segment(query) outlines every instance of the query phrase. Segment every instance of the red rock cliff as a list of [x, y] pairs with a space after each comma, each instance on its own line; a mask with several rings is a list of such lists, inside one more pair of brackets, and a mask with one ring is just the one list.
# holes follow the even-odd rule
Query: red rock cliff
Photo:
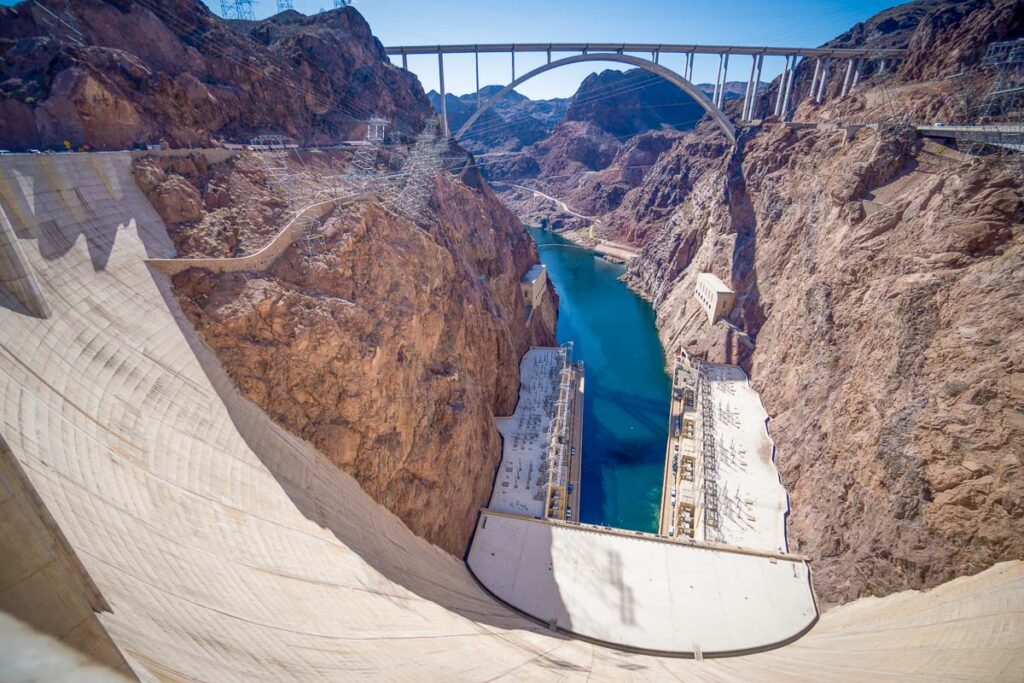
[[[853, 96], [837, 98], [842, 78], [834, 79], [824, 106], [802, 99], [794, 120], [807, 123], [881, 122], [844, 142], [844, 132], [826, 127], [797, 129], [771, 123], [743, 131], [736, 151], [708, 121], [676, 142], [602, 220], [604, 236], [644, 245], [626, 279], [656, 305], [662, 338], [669, 352], [681, 348], [748, 368], [771, 414], [780, 470], [791, 500], [788, 528], [792, 548], [813, 558], [816, 590], [826, 604], [932, 585], [1024, 555], [1024, 390], [1024, 315], [1024, 196], [1019, 163], [992, 152], [973, 157], [919, 138], [902, 120], [926, 122], [963, 113], [955, 103], [988, 87], [988, 73], [973, 66], [989, 42], [1021, 34], [1021, 3], [1014, 1], [916, 3], [886, 11], [833, 43], [910, 46], [910, 55], [899, 71], [883, 75], [871, 72]], [[728, 320], [710, 328], [692, 293], [697, 272], [713, 271], [738, 292], [738, 306]], [[814, 65], [808, 63], [797, 75], [797, 94], [806, 93]]]
[[242, 143], [258, 133], [283, 133], [309, 144], [333, 143], [362, 134], [362, 122], [371, 114], [387, 117], [402, 132], [418, 130], [431, 108], [415, 76], [391, 65], [363, 18], [351, 7], [307, 17], [289, 11], [261, 22], [236, 22], [233, 28], [195, 0], [46, 0], [0, 8], [0, 54], [4, 77], [0, 85], [0, 148], [61, 147], [66, 139], [71, 145], [118, 149], [165, 140], [173, 147], [206, 146], [219, 139]]
[[[538, 257], [526, 232], [471, 170], [462, 177], [438, 176], [432, 192], [431, 208], [417, 224], [373, 200], [335, 211], [323, 220], [324, 243], [309, 248], [299, 241], [265, 271], [222, 276], [194, 269], [174, 277], [175, 290], [186, 313], [244, 393], [280, 424], [310, 441], [420, 535], [461, 557], [481, 506], [486, 504], [500, 456], [500, 440], [493, 417], [512, 413], [518, 396], [518, 361], [530, 345], [553, 345], [556, 306], [553, 291], [527, 322], [518, 280]], [[269, 188], [257, 162], [245, 156], [208, 167], [199, 156], [189, 160], [146, 159], [136, 164], [136, 176], [167, 221], [181, 255], [237, 255], [258, 249], [278, 215], [281, 190]], [[179, 207], [200, 207], [194, 215]]]

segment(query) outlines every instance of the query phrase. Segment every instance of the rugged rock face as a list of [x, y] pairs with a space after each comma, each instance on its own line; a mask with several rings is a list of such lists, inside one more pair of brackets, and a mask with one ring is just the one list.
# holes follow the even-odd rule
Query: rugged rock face
[[[608, 70], [588, 76], [570, 100], [563, 120], [547, 137], [522, 150], [522, 154], [489, 162], [484, 173], [492, 180], [505, 182], [496, 186], [502, 198], [525, 223], [536, 224], [545, 221], [557, 228], [577, 229], [593, 222], [580, 216], [603, 214], [617, 208], [629, 190], [638, 187], [659, 156], [670, 148], [680, 131], [691, 130], [704, 115], [703, 109], [683, 91], [655, 74], [637, 68], [624, 71]], [[723, 90], [727, 109], [738, 107], [747, 82], [728, 81]], [[523, 181], [557, 201], [517, 187]], [[697, 84], [697, 89], [710, 96], [714, 88], [712, 84]], [[629, 241], [635, 237], [627, 232], [616, 238]]]
[[[908, 130], [868, 132], [838, 151], [834, 134], [777, 130], [750, 138], [741, 156], [691, 161], [682, 169], [684, 202], [648, 240], [628, 280], [656, 303], [665, 345], [747, 366], [774, 420], [771, 427], [778, 446], [778, 463], [791, 500], [789, 530], [792, 547], [814, 558], [817, 593], [828, 603], [935, 584], [1024, 554], [1024, 477], [1019, 456], [1024, 450], [1020, 380], [1024, 355], [1020, 295], [1024, 282], [1024, 199], [1019, 178], [995, 164], [951, 164], [928, 153]], [[715, 272], [739, 292], [740, 302], [729, 323], [710, 328], [692, 296], [694, 277], [701, 271]]]
[[590, 121], [575, 121], [563, 120], [549, 137], [531, 146], [522, 156], [513, 157], [509, 162], [489, 164], [487, 168], [488, 177], [495, 180], [509, 179], [513, 180], [542, 175], [548, 181], [563, 180], [580, 174], [605, 168], [613, 160], [621, 145], [617, 138]]
[[[463, 554], [479, 507], [486, 503], [500, 457], [500, 441], [493, 416], [512, 413], [518, 394], [518, 361], [529, 345], [554, 343], [555, 295], [526, 320], [518, 279], [537, 258], [532, 242], [515, 219], [471, 171], [465, 178], [438, 178], [432, 197], [433, 217], [418, 225], [373, 201], [332, 213], [323, 222], [324, 243], [311, 254], [298, 243], [263, 272], [221, 276], [193, 269], [174, 277], [175, 290], [184, 310], [244, 393], [283, 426], [312, 442], [417, 533], [457, 556]], [[196, 159], [174, 163], [151, 159], [136, 165], [136, 175], [169, 222], [183, 215], [182, 204], [161, 199], [183, 183], [192, 189], [178, 194], [191, 207], [193, 195], [203, 198], [203, 216], [171, 227], [182, 255], [208, 255], [210, 244], [223, 242], [223, 227], [237, 236], [234, 254], [256, 248], [281, 199], [244, 157], [204, 169]], [[217, 183], [230, 187], [224, 207], [204, 209]], [[250, 224], [240, 220], [245, 205], [252, 212]]]
[[66, 139], [73, 147], [120, 148], [165, 140], [173, 146], [207, 146], [215, 140], [246, 141], [257, 133], [284, 133], [306, 143], [320, 144], [362, 135], [364, 119], [371, 114], [389, 117], [401, 132], [418, 130], [431, 109], [415, 76], [391, 65], [362, 17], [352, 7], [306, 17], [292, 11], [233, 29], [193, 0], [73, 0], [65, 3], [46, 0], [0, 9], [0, 56], [5, 80], [0, 84], [0, 146], [11, 149], [61, 147]]
[[[477, 153], [489, 151], [517, 151], [546, 137], [564, 117], [569, 102], [568, 98], [555, 98], [544, 100], [531, 100], [513, 89], [479, 118], [467, 135], [460, 139], [460, 144], [470, 151]], [[458, 96], [448, 93], [446, 97], [446, 110], [450, 129], [455, 133], [477, 109], [476, 92]], [[485, 102], [500, 90], [503, 86], [491, 85], [480, 88], [480, 101]], [[440, 113], [440, 94], [430, 90], [428, 97], [436, 112]]]
[[263, 165], [252, 156], [241, 156], [230, 163], [210, 164], [201, 152], [184, 157], [146, 157], [133, 163], [133, 173], [137, 182], [166, 223], [179, 254], [194, 257], [235, 257], [254, 252], [264, 245], [286, 222], [289, 208], [286, 196], [268, 186]]
[[690, 129], [703, 117], [704, 111], [690, 96], [658, 75], [638, 68], [622, 71], [609, 69], [587, 77], [571, 100], [565, 118], [569, 120], [593, 122], [603, 130], [621, 139], [667, 126], [682, 130]]
[[[847, 143], [842, 130], [771, 126], [745, 131], [735, 152], [707, 122], [675, 144], [602, 223], [612, 237], [644, 244], [626, 279], [656, 304], [663, 341], [670, 352], [681, 348], [747, 367], [771, 414], [779, 467], [792, 504], [788, 524], [791, 547], [812, 557], [817, 594], [827, 604], [933, 585], [1024, 554], [1024, 395], [1021, 378], [1024, 350], [1021, 297], [1024, 287], [1024, 198], [1019, 166], [991, 156], [974, 158], [918, 138], [911, 127], [895, 122], [861, 130]], [[902, 118], [908, 112], [940, 112], [965, 84], [953, 79], [910, 83], [909, 75], [956, 73], [970, 65], [949, 56], [978, 56], [989, 41], [1006, 38], [1007, 21], [981, 29], [980, 17], [1014, 17], [1021, 3], [921, 3], [890, 11], [850, 32], [881, 40], [930, 41], [936, 62], [908, 58], [906, 75], [873, 76], [856, 95], [818, 105], [802, 102], [794, 120], [815, 123]], [[727, 321], [710, 328], [692, 293], [696, 274], [713, 271], [738, 292], [737, 306]]]

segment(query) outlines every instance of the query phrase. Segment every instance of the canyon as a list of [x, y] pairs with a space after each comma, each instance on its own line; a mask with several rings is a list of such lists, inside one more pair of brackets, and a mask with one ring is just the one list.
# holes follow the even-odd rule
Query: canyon
[[[173, 277], [174, 290], [185, 313], [244, 394], [276, 421], [313, 444], [421, 536], [458, 556], [464, 553], [478, 510], [487, 500], [501, 451], [495, 416], [512, 414], [518, 396], [518, 360], [531, 345], [553, 345], [557, 301], [549, 285], [542, 304], [527, 315], [518, 281], [538, 256], [527, 234], [470, 165], [456, 177], [443, 174], [433, 181], [429, 204], [414, 221], [375, 199], [333, 209], [320, 220], [320, 243], [312, 250], [299, 240], [260, 273], [215, 274], [192, 268]], [[211, 165], [198, 153], [189, 158], [143, 158], [133, 165], [136, 179], [167, 224], [180, 257], [240, 256], [257, 251], [282, 222], [288, 204], [282, 188], [270, 184], [262, 165], [245, 156]], [[345, 171], [348, 153], [295, 154], [287, 161], [298, 173]]]
[[[612, 150], [577, 162], [580, 150], [613, 148], [594, 120], [582, 132], [559, 130], [534, 146], [543, 165], [510, 162], [501, 178], [545, 191], [588, 220], [521, 187], [501, 186], [503, 198], [529, 224], [543, 221], [586, 243], [590, 236], [630, 244], [641, 251], [623, 278], [656, 306], [662, 341], [669, 354], [682, 350], [747, 368], [768, 409], [782, 477], [790, 496], [789, 535], [793, 548], [814, 558], [815, 591], [826, 605], [936, 584], [1024, 554], [1024, 432], [1021, 385], [1024, 339], [1021, 335], [1024, 200], [1019, 166], [996, 153], [976, 159], [918, 137], [910, 123], [963, 116], [959, 101], [982, 94], [991, 76], [976, 66], [988, 44], [1022, 34], [1021, 5], [1016, 2], [915, 2], [882, 12], [827, 45], [910, 46], [910, 55], [893, 73], [870, 73], [851, 97], [832, 92], [820, 106], [802, 95], [791, 127], [772, 117], [741, 129], [736, 150], [710, 121], [703, 121], [692, 131], [645, 131], [628, 138]], [[730, 318], [711, 327], [692, 293], [699, 272], [714, 272], [736, 291], [738, 302]], [[807, 93], [814, 65], [804, 62], [796, 71], [796, 93]], [[760, 94], [760, 111], [769, 111], [778, 87], [778, 78]], [[849, 134], [841, 124], [882, 121]], [[559, 179], [547, 180], [555, 168], [569, 168]]]
[[[1024, 197], [1019, 164], [996, 154], [973, 156], [919, 137], [912, 123], [962, 115], [961, 101], [991, 80], [978, 64], [988, 44], [1024, 34], [1022, 3], [1014, 0], [922, 0], [879, 13], [829, 44], [909, 47], [908, 57], [890, 72], [868, 70], [852, 96], [807, 99], [813, 65], [804, 62], [796, 71], [797, 126], [769, 117], [740, 128], [736, 148], [677, 91], [648, 81], [641, 71], [595, 73], [568, 102], [530, 103], [517, 98], [482, 121], [489, 134], [465, 144], [470, 153], [516, 152], [506, 160], [478, 164], [453, 142], [418, 214], [402, 214], [380, 194], [333, 208], [320, 219], [318, 247], [298, 241], [258, 273], [187, 271], [173, 276], [163, 330], [177, 330], [172, 367], [188, 348], [215, 358], [217, 370], [185, 368], [190, 393], [212, 400], [205, 374], [222, 372], [267, 425], [236, 405], [216, 404], [217, 435], [253, 421], [225, 453], [255, 449], [239, 460], [265, 480], [265, 442], [314, 462], [306, 490], [289, 479], [287, 493], [315, 512], [293, 517], [299, 544], [326, 529], [364, 552], [337, 551], [362, 572], [354, 581], [324, 560], [333, 585], [371, 594], [397, 575], [403, 587], [384, 611], [399, 621], [412, 592], [431, 618], [458, 613], [451, 630], [465, 636], [465, 614], [486, 613], [487, 628], [512, 622], [468, 580], [444, 578], [462, 556], [493, 483], [501, 446], [494, 417], [513, 413], [519, 386], [519, 360], [530, 346], [554, 344], [558, 299], [551, 287], [528, 318], [518, 283], [538, 255], [524, 225], [546, 220], [573, 240], [586, 240], [586, 229], [639, 250], [623, 279], [655, 307], [661, 341], [669, 356], [681, 351], [744, 367], [763, 398], [790, 507], [787, 530], [791, 549], [812, 559], [814, 589], [823, 608], [943, 583], [1024, 557], [1024, 430], [1021, 374], [1024, 361]], [[198, 2], [72, 0], [69, 21], [54, 29], [30, 3], [0, 9], [0, 147], [111, 149], [158, 143], [174, 148], [213, 147], [271, 132], [287, 135], [300, 148], [279, 154], [293, 172], [326, 178], [351, 171], [355, 146], [309, 153], [307, 148], [363, 138], [370, 114], [390, 120], [377, 171], [400, 174], [404, 144], [423, 131], [433, 106], [414, 75], [391, 64], [360, 14], [350, 7], [306, 17], [289, 10], [261, 22], [222, 22]], [[259, 251], [300, 207], [249, 153], [214, 159], [200, 152], [133, 156], [130, 180], [151, 208], [135, 209], [167, 257], [239, 257]], [[714, 272], [737, 292], [737, 306], [726, 320], [710, 326], [692, 293], [699, 272]], [[36, 259], [52, 294], [60, 275], [51, 260], [78, 255], [70, 249]], [[141, 265], [131, 274], [151, 305], [161, 297]], [[565, 200], [581, 217], [514, 185], [525, 183]], [[357, 502], [359, 533], [348, 530], [341, 494]], [[54, 488], [47, 499], [67, 527], [69, 505]], [[771, 109], [778, 78], [756, 96], [761, 112]], [[380, 548], [392, 543], [372, 570], [357, 564]], [[214, 438], [190, 448], [215, 459]], [[475, 98], [465, 96], [453, 114], [468, 117]], [[427, 578], [407, 573], [420, 561], [432, 568]], [[388, 531], [383, 539], [365, 540], [375, 525]], [[73, 154], [53, 164], [61, 169], [80, 162]], [[733, 96], [724, 107], [734, 118], [740, 102]], [[344, 546], [326, 532], [316, 542]], [[296, 96], [279, 97], [284, 82]]]

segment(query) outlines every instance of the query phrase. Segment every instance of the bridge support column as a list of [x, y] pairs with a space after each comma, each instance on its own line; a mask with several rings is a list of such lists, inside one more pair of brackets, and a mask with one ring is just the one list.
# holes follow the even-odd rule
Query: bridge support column
[[740, 118], [742, 120], [749, 120], [748, 114], [753, 86], [754, 76], [757, 64], [757, 55], [751, 55], [752, 61], [750, 72], [744, 94], [744, 98]]
[[754, 82], [754, 89], [751, 102], [749, 117], [752, 120], [756, 118], [758, 107], [758, 102], [757, 98], [763, 64], [764, 54], [758, 56], [758, 64]]
[[783, 121], [787, 119], [790, 98], [794, 79], [798, 56], [793, 54], [791, 66], [789, 68], [789, 73], [786, 81], [782, 104], [781, 112], [780, 114]]
[[408, 70], [407, 54], [404, 52], [402, 52], [402, 66], [403, 70]]
[[851, 79], [852, 77], [854, 65], [854, 61], [851, 57], [848, 61], [842, 89], [841, 96], [844, 97], [849, 93]]
[[728, 71], [729, 55], [727, 52], [724, 57], [722, 85], [719, 94], [719, 101], [718, 106], [721, 107], [724, 100], [724, 89], [726, 85], [727, 81]]
[[724, 100], [724, 90], [727, 80], [728, 69], [729, 53], [726, 53], [720, 57], [719, 80], [719, 85], [717, 89], [717, 97], [714, 103], [721, 108], [722, 103]]
[[686, 64], [685, 69], [684, 76], [686, 80], [692, 82], [692, 77], [694, 54], [695, 53], [691, 52], [686, 54]]
[[788, 54], [785, 58], [784, 69], [780, 77], [778, 89], [773, 112], [773, 116], [779, 116], [781, 109], [781, 105], [790, 67], [790, 57]]
[[476, 94], [477, 108], [479, 109], [481, 102], [480, 94], [479, 73], [479, 52], [474, 50], [475, 64], [475, 72]]
[[858, 85], [859, 80], [864, 59], [863, 57], [858, 57], [857, 59], [852, 82], [851, 85], [851, 92]]
[[712, 100], [713, 104], [718, 105], [718, 98], [719, 90], [721, 86], [722, 65], [723, 63], [724, 55], [720, 54], [719, 57], [719, 63], [715, 86], [713, 93]]
[[511, 65], [512, 81], [516, 81], [515, 66], [515, 52], [514, 45], [511, 54]]
[[446, 108], [446, 95], [444, 78], [443, 54], [439, 49], [438, 54], [439, 80], [439, 85], [441, 104], [442, 134], [445, 139], [450, 137]]
[[826, 57], [823, 64], [821, 77], [816, 98], [816, 102], [820, 104], [823, 100], [826, 92], [827, 81], [830, 70], [830, 59]]
[[815, 61], [815, 69], [810, 88], [809, 97], [815, 100], [822, 66], [822, 60], [819, 56]]

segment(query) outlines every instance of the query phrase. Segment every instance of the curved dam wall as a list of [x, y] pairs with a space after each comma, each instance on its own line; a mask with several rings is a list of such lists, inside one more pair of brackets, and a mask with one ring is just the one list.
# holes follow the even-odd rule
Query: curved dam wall
[[[460, 561], [418, 538], [310, 446], [279, 428], [240, 396], [179, 311], [167, 279], [144, 262], [174, 254], [164, 226], [132, 180], [127, 153], [5, 157], [0, 160], [0, 199], [27, 266], [50, 310], [47, 318], [34, 315], [0, 286], [0, 432], [27, 482], [99, 595], [87, 603], [132, 671], [141, 681], [191, 679], [224, 681], [572, 679], [837, 680], [1019, 680], [1024, 673], [1024, 572], [1020, 563], [1004, 564], [924, 593], [907, 593], [849, 604], [826, 613], [808, 635], [787, 647], [752, 656], [700, 661], [642, 656], [566, 637], [513, 613], [481, 590]], [[15, 548], [39, 527], [29, 525], [8, 531]]]

